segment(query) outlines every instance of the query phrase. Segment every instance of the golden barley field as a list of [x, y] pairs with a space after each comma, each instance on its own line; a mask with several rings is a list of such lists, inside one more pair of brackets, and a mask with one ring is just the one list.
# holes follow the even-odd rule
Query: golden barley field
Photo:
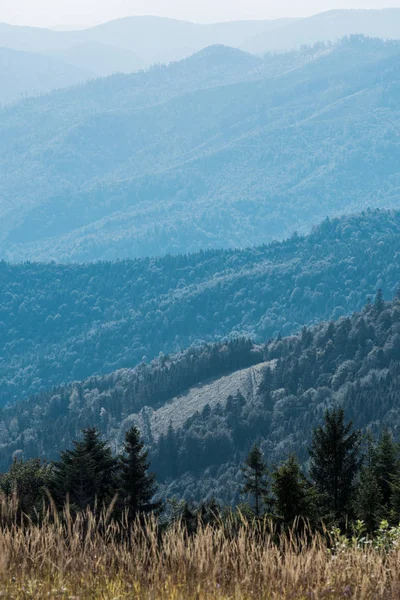
[[179, 523], [161, 532], [154, 519], [149, 519], [144, 526], [134, 524], [128, 537], [125, 525], [111, 523], [106, 512], [97, 519], [89, 512], [73, 520], [67, 509], [60, 519], [48, 512], [39, 525], [17, 522], [8, 516], [9, 509], [3, 501], [0, 534], [0, 597], [19, 600], [32, 598], [81, 600], [85, 599], [190, 600], [294, 600], [351, 598], [378, 600], [398, 600], [400, 596], [400, 550], [395, 543], [389, 550], [375, 549], [370, 545], [363, 547], [351, 543], [346, 546], [339, 544], [333, 550], [328, 547], [324, 537], [317, 535], [310, 539], [296, 539], [292, 536], [277, 536], [266, 522], [254, 528], [242, 523], [233, 530], [228, 527], [199, 527], [197, 534], [189, 537]]

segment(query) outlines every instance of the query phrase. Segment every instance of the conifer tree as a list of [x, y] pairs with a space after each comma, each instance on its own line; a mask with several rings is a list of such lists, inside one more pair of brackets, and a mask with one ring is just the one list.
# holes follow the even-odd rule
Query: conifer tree
[[375, 468], [376, 450], [373, 440], [370, 436], [367, 441], [368, 445], [367, 451], [363, 466], [361, 470], [360, 477], [357, 488], [357, 492], [355, 504], [356, 517], [364, 522], [368, 532], [373, 533], [379, 525], [383, 517], [384, 512], [382, 494], [378, 481]]
[[346, 424], [343, 409], [326, 410], [324, 426], [319, 426], [314, 432], [311, 447], [309, 451], [311, 461], [310, 474], [321, 497], [324, 513], [324, 518], [331, 517], [342, 522], [351, 511], [355, 480], [361, 465], [360, 454], [361, 434], [357, 431], [353, 431], [352, 422]]
[[399, 474], [399, 447], [394, 441], [391, 432], [387, 429], [383, 429], [380, 436], [375, 452], [374, 461], [374, 468], [382, 499], [382, 503], [385, 510], [386, 517], [390, 510], [393, 486]]
[[245, 481], [245, 483], [241, 491], [242, 494], [249, 495], [253, 498], [255, 515], [258, 517], [261, 513], [261, 508], [264, 503], [268, 503], [269, 500], [268, 495], [269, 490], [267, 477], [268, 473], [266, 465], [263, 459], [263, 455], [260, 448], [256, 445], [254, 445], [248, 456], [242, 469]]
[[275, 511], [278, 517], [287, 525], [291, 524], [298, 517], [309, 519], [313, 518], [315, 511], [315, 493], [312, 487], [302, 473], [299, 463], [295, 455], [291, 455], [288, 460], [272, 473], [272, 489], [274, 496], [274, 500]]
[[151, 502], [156, 492], [155, 475], [148, 473], [149, 466], [148, 455], [148, 451], [144, 449], [144, 445], [140, 438], [139, 430], [134, 426], [126, 432], [123, 454], [120, 458], [121, 469], [120, 482], [123, 503], [125, 508], [128, 509], [129, 518], [134, 519], [138, 513], [147, 513], [160, 509], [160, 502]]
[[116, 483], [117, 460], [113, 457], [110, 447], [101, 440], [101, 434], [94, 428], [83, 429], [83, 440], [74, 441], [74, 449], [62, 452], [60, 461], [54, 463], [49, 488], [56, 503], [61, 509], [68, 495], [71, 509], [76, 512], [90, 507], [93, 511], [96, 507], [100, 510], [111, 502], [117, 490]]
[[375, 296], [374, 303], [374, 308], [376, 312], [376, 313], [381, 314], [385, 307], [385, 305], [383, 297], [383, 293], [382, 289], [378, 289], [378, 290]]

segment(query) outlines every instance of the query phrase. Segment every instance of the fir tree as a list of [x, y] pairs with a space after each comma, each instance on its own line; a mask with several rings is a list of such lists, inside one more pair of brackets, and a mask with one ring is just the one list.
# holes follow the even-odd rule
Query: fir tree
[[377, 314], [378, 314], [382, 313], [385, 307], [384, 299], [383, 298], [383, 293], [382, 289], [378, 289], [378, 290], [375, 296], [374, 303], [374, 308]]
[[134, 426], [126, 432], [125, 439], [124, 452], [120, 459], [121, 468], [120, 485], [124, 507], [128, 510], [129, 518], [134, 519], [137, 514], [148, 513], [160, 509], [160, 503], [152, 502], [156, 489], [155, 475], [148, 473], [149, 466], [148, 455], [148, 451], [144, 449], [144, 445], [140, 438], [139, 430]]
[[311, 460], [310, 475], [321, 497], [325, 513], [324, 518], [332, 517], [343, 522], [351, 510], [355, 480], [360, 468], [360, 451], [361, 437], [359, 431], [353, 431], [352, 423], [345, 423], [344, 413], [343, 409], [334, 409], [326, 411], [324, 425], [317, 428], [314, 432], [311, 447], [309, 451]]
[[386, 517], [390, 511], [392, 496], [392, 490], [399, 472], [399, 450], [398, 446], [394, 441], [391, 432], [387, 429], [383, 429], [380, 436], [375, 452], [374, 461], [374, 468], [382, 499], [382, 503], [385, 510]]
[[302, 473], [299, 463], [295, 455], [291, 455], [288, 460], [272, 473], [272, 489], [274, 496], [274, 504], [276, 513], [286, 525], [291, 524], [298, 517], [303, 517], [310, 520], [315, 514], [315, 494], [312, 487]]
[[260, 517], [262, 504], [268, 502], [268, 482], [267, 478], [268, 472], [265, 463], [263, 459], [263, 455], [259, 447], [255, 445], [250, 452], [242, 469], [245, 481], [245, 484], [241, 490], [243, 494], [253, 496], [255, 515]]
[[110, 447], [100, 439], [100, 433], [94, 428], [83, 430], [83, 440], [73, 442], [75, 447], [62, 453], [60, 461], [54, 463], [49, 488], [57, 505], [61, 508], [68, 496], [72, 511], [84, 510], [89, 506], [93, 511], [96, 507], [101, 509], [111, 503], [116, 491], [116, 481], [117, 461], [112, 455]]
[[370, 436], [367, 441], [368, 445], [367, 451], [363, 466], [361, 470], [357, 491], [355, 506], [355, 510], [357, 518], [363, 521], [367, 529], [367, 531], [371, 533], [375, 531], [382, 519], [384, 514], [382, 494], [377, 478], [375, 469], [376, 449], [373, 440]]

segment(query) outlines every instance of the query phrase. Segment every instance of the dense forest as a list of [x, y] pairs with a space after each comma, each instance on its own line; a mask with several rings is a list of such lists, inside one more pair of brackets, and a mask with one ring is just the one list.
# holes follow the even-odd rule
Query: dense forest
[[143, 432], [161, 487], [162, 494], [204, 499], [212, 495], [225, 502], [237, 502], [238, 468], [254, 441], [258, 441], [270, 465], [284, 460], [294, 451], [302, 462], [306, 461], [312, 428], [320, 423], [327, 408], [333, 405], [343, 406], [357, 428], [374, 433], [383, 426], [390, 426], [396, 437], [399, 424], [400, 303], [398, 297], [391, 303], [385, 302], [379, 289], [373, 302], [351, 317], [345, 317], [309, 328], [304, 327], [299, 334], [283, 338], [279, 336], [261, 347], [241, 338], [225, 344], [194, 349], [175, 357], [161, 357], [152, 363], [101, 378], [92, 378], [82, 383], [60, 388], [6, 408], [1, 413], [1, 468], [5, 469], [14, 456], [50, 458], [65, 448], [83, 427], [97, 426], [118, 449], [126, 429], [132, 426], [140, 412], [143, 421], [149, 420], [152, 411], [205, 380], [261, 363], [263, 374], [255, 394], [241, 393], [218, 397], [213, 406], [194, 406], [191, 415], [182, 426], [174, 427], [174, 423], [161, 434], [149, 427]]
[[379, 210], [339, 219], [327, 219], [308, 236], [295, 235], [284, 242], [243, 250], [217, 250], [188, 255], [81, 265], [64, 265], [25, 263], [16, 266], [0, 261], [0, 406], [63, 383], [134, 366], [143, 361], [149, 362], [161, 352], [167, 354], [180, 352], [188, 347], [242, 335], [260, 343], [279, 334], [288, 335], [318, 321], [333, 319], [363, 308], [368, 296], [382, 288], [387, 299], [394, 298], [400, 278], [400, 213]]
[[355, 37], [327, 47], [322, 45], [286, 55], [268, 55], [262, 60], [230, 48], [213, 47], [179, 63], [132, 75], [112, 77], [0, 109], [0, 185], [4, 201], [0, 205], [0, 255], [9, 260], [56, 260], [61, 262], [140, 257], [193, 252], [201, 249], [254, 246], [290, 235], [297, 228], [304, 234], [328, 214], [332, 217], [370, 207], [394, 208], [398, 203], [398, 140], [394, 133], [398, 119], [399, 43]]
[[312, 427], [320, 422], [327, 407], [334, 405], [342, 406], [358, 428], [377, 434], [383, 427], [390, 427], [397, 438], [400, 425], [399, 415], [400, 305], [397, 298], [392, 305], [384, 302], [379, 291], [374, 302], [352, 317], [320, 325], [313, 329], [304, 328], [299, 335], [272, 341], [266, 345], [264, 357], [271, 364], [266, 366], [257, 397], [250, 396], [249, 401], [242, 393], [224, 400], [214, 408], [206, 407], [196, 413], [178, 431], [171, 428], [158, 439], [154, 457], [157, 472], [170, 494], [183, 492], [188, 497], [210, 497], [211, 493], [236, 502], [238, 497], [227, 493], [232, 481], [237, 481], [238, 472], [237, 461], [245, 456], [254, 440], [259, 440], [269, 465], [276, 464], [286, 459], [290, 453], [295, 452], [303, 463], [307, 460], [307, 449], [310, 443]]
[[[358, 533], [376, 534], [383, 526], [383, 520], [397, 527], [400, 510], [400, 447], [389, 430], [384, 428], [377, 438], [370, 434], [364, 438], [351, 421], [347, 421], [342, 407], [325, 410], [323, 422], [313, 429], [308, 453], [309, 463], [307, 470], [302, 469], [295, 454], [290, 454], [287, 460], [272, 469], [268, 468], [260, 447], [254, 443], [243, 463], [237, 490], [243, 500], [239, 506], [242, 516], [251, 525], [261, 517], [266, 516], [282, 529], [304, 526], [304, 520], [313, 531], [323, 524], [338, 527], [347, 533], [357, 528]], [[121, 451], [115, 455], [96, 428], [85, 428], [72, 447], [62, 452], [59, 460], [48, 463], [38, 459], [22, 460], [16, 457], [8, 472], [0, 476], [0, 492], [10, 501], [14, 493], [18, 495], [17, 515], [22, 522], [28, 518], [37, 523], [44, 516], [50, 495], [54, 506], [61, 516], [68, 498], [68, 511], [71, 519], [78, 519], [88, 509], [98, 517], [106, 507], [115, 520], [133, 524], [138, 516], [151, 515], [160, 518], [164, 529], [179, 519], [190, 535], [203, 525], [220, 526], [240, 516], [235, 507], [223, 507], [214, 497], [198, 505], [170, 498], [157, 499], [157, 482], [155, 474], [150, 472], [149, 454], [141, 438], [139, 429], [134, 426], [126, 431]], [[0, 512], [0, 524], [9, 521], [9, 515]]]

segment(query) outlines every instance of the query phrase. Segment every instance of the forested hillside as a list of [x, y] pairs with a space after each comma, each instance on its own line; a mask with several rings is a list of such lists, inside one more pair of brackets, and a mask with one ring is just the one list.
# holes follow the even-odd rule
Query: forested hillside
[[334, 319], [362, 308], [368, 297], [381, 287], [388, 299], [395, 295], [400, 277], [400, 212], [372, 211], [360, 215], [325, 221], [307, 237], [293, 236], [287, 241], [245, 250], [209, 251], [190, 255], [83, 265], [63, 265], [26, 263], [18, 266], [0, 262], [0, 406], [65, 382], [134, 366], [144, 359], [151, 360], [161, 352], [174, 353], [201, 342], [214, 342], [233, 335], [245, 335], [259, 342], [279, 334], [286, 335], [299, 330], [305, 325], [328, 319]]
[[0, 253], [8, 260], [78, 260], [108, 259], [188, 252], [217, 247], [247, 247], [290, 235], [295, 228], [305, 232], [328, 215], [332, 216], [375, 206], [398, 206], [397, 134], [400, 43], [353, 38], [331, 46], [322, 46], [287, 55], [268, 56], [262, 60], [228, 48], [214, 47], [180, 63], [131, 76], [117, 76], [38, 99], [30, 100], [0, 111]]
[[[274, 339], [260, 348], [243, 339], [193, 350], [171, 358], [162, 357], [151, 364], [60, 388], [1, 410], [1, 469], [7, 467], [13, 455], [53, 457], [75, 437], [80, 428], [90, 425], [98, 426], [117, 449], [126, 430], [140, 418], [144, 437], [151, 450], [154, 467], [166, 495], [175, 493], [202, 499], [211, 495], [229, 502], [236, 501], [238, 468], [255, 440], [259, 441], [271, 466], [295, 451], [304, 461], [313, 429], [322, 419], [327, 406], [341, 405], [358, 428], [371, 428], [373, 432], [387, 424], [395, 433], [400, 425], [399, 399], [400, 369], [400, 299], [385, 304], [380, 289], [373, 300], [359, 313], [311, 328], [305, 328], [296, 336]], [[164, 425], [164, 432], [152, 428], [154, 411], [175, 402], [191, 388], [194, 395], [203, 391], [199, 383], [264, 362], [257, 388], [238, 386], [238, 392], [226, 397], [222, 390], [214, 401], [205, 405], [193, 403], [192, 412], [184, 424], [175, 421]]]

